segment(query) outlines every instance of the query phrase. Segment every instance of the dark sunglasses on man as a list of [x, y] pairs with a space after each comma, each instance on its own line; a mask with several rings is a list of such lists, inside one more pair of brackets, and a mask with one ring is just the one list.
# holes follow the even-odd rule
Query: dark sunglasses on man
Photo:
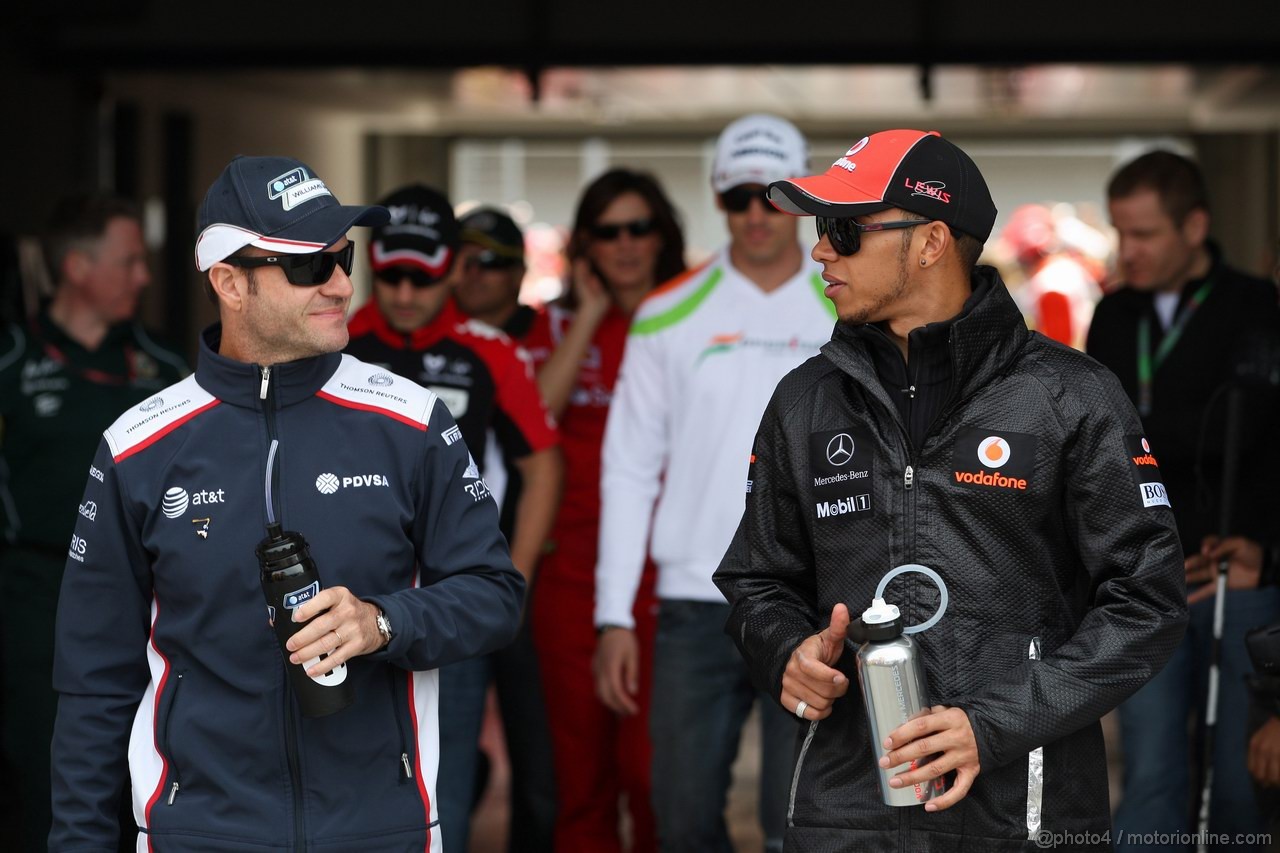
[[408, 279], [414, 289], [423, 289], [432, 287], [443, 282], [447, 276], [434, 276], [419, 268], [408, 266], [392, 266], [375, 271], [374, 276], [376, 282], [397, 288], [403, 280]]
[[588, 230], [593, 240], [609, 242], [619, 239], [624, 230], [634, 238], [644, 237], [654, 232], [656, 228], [656, 224], [652, 218], [634, 220], [622, 223], [601, 223], [591, 226]]
[[754, 184], [743, 184], [731, 188], [720, 193], [719, 197], [725, 210], [732, 213], [742, 213], [748, 210], [752, 201], [758, 199], [766, 212], [773, 214], [782, 214], [768, 199], [768, 188], [762, 185]]
[[355, 242], [348, 242], [347, 246], [338, 251], [261, 257], [243, 256], [233, 256], [226, 259], [226, 263], [243, 268], [259, 268], [267, 266], [280, 267], [290, 284], [298, 286], [317, 286], [327, 283], [339, 265], [349, 277], [353, 267]]
[[487, 270], [505, 270], [513, 268], [522, 263], [520, 258], [504, 256], [490, 250], [483, 250], [465, 258], [464, 263], [468, 270], [474, 269]]
[[842, 256], [851, 256], [859, 251], [863, 233], [905, 228], [928, 224], [929, 220], [899, 220], [861, 224], [849, 217], [834, 217], [816, 216], [815, 223], [818, 237], [828, 236], [835, 251]]

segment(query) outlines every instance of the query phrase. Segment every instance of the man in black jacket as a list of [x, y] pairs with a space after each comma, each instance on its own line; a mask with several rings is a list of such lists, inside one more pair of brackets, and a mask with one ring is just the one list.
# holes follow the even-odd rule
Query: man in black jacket
[[[1167, 151], [1153, 151], [1117, 170], [1108, 185], [1109, 212], [1119, 237], [1119, 266], [1125, 284], [1098, 304], [1088, 338], [1087, 351], [1114, 372], [1141, 415], [1145, 433], [1158, 449], [1184, 552], [1188, 587], [1210, 583], [1216, 566], [1203, 556], [1218, 529], [1226, 431], [1226, 391], [1235, 378], [1270, 374], [1267, 354], [1280, 342], [1280, 312], [1275, 285], [1228, 267], [1208, 237], [1210, 212], [1202, 175], [1192, 160]], [[1125, 759], [1124, 794], [1116, 818], [1117, 831], [1125, 836], [1185, 832], [1191, 827], [1187, 804], [1194, 777], [1186, 759], [1187, 718], [1204, 702], [1212, 636], [1213, 601], [1208, 593], [1193, 594], [1188, 633], [1163, 671], [1119, 710]], [[1252, 795], [1246, 763], [1248, 695], [1244, 678], [1252, 671], [1243, 640], [1246, 631], [1280, 617], [1280, 588], [1233, 589], [1226, 599], [1218, 715], [1214, 740], [1214, 789], [1211, 799], [1211, 832], [1226, 834], [1265, 832]], [[1236, 489], [1231, 532], [1260, 541], [1272, 538], [1271, 490], [1280, 456], [1271, 447], [1280, 422], [1274, 392], [1247, 390], [1240, 446], [1242, 476]]]
[[[824, 350], [781, 382], [760, 425], [750, 467], [745, 516], [715, 578], [733, 605], [727, 631], [735, 638], [759, 685], [810, 724], [801, 749], [789, 806], [788, 849], [834, 851], [1024, 850], [1029, 840], [1066, 849], [1111, 849], [1106, 760], [1098, 719], [1158, 671], [1182, 635], [1186, 613], [1181, 553], [1171, 512], [1136, 415], [1111, 373], [1074, 351], [1029, 332], [994, 269], [974, 266], [996, 215], [985, 181], [968, 155], [936, 134], [897, 129], [865, 137], [823, 175], [771, 184], [770, 199], [785, 212], [818, 216], [818, 259], [841, 322]], [[853, 654], [843, 654], [850, 612], [869, 605], [877, 582], [890, 568], [905, 563], [924, 563], [945, 578], [951, 602], [938, 625], [917, 636], [934, 707], [873, 747], [862, 703], [846, 695], [855, 673]], [[894, 786], [920, 784], [954, 771], [952, 789], [919, 809], [883, 806], [877, 779], [879, 766], [923, 765], [897, 775]], [[931, 585], [913, 575], [890, 586], [886, 597], [901, 608], [906, 624], [922, 623], [938, 606]]]

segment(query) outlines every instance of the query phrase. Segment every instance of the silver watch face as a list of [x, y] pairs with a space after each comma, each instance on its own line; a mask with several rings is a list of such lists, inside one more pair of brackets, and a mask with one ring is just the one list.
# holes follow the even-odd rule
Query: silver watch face
[[376, 623], [379, 630], [388, 640], [392, 634], [392, 630], [390, 622], [384, 613], [379, 613], [376, 618]]

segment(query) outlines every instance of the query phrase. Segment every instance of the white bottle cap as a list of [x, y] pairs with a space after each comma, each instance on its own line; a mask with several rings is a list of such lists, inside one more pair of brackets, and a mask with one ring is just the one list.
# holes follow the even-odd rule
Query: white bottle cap
[[882, 624], [890, 622], [899, 618], [900, 612], [898, 606], [887, 604], [883, 598], [874, 598], [871, 606], [862, 612], [862, 619], [865, 624]]

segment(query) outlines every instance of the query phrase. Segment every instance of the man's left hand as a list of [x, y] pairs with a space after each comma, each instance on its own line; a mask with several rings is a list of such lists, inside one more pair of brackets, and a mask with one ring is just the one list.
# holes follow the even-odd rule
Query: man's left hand
[[966, 796], [980, 771], [980, 764], [977, 743], [967, 715], [962, 709], [936, 705], [928, 713], [912, 720], [890, 733], [883, 744], [888, 753], [878, 761], [883, 769], [906, 763], [923, 761], [933, 756], [929, 763], [899, 774], [890, 780], [890, 786], [896, 788], [929, 782], [952, 770], [956, 771], [955, 783], [947, 793], [926, 803], [925, 811], [939, 811], [949, 808]]
[[378, 608], [358, 598], [345, 587], [338, 586], [324, 589], [312, 599], [292, 612], [294, 621], [309, 623], [287, 642], [291, 663], [300, 664], [326, 654], [325, 658], [307, 670], [308, 675], [319, 676], [326, 674], [339, 665], [354, 657], [376, 651], [383, 646], [383, 637], [377, 626]]

